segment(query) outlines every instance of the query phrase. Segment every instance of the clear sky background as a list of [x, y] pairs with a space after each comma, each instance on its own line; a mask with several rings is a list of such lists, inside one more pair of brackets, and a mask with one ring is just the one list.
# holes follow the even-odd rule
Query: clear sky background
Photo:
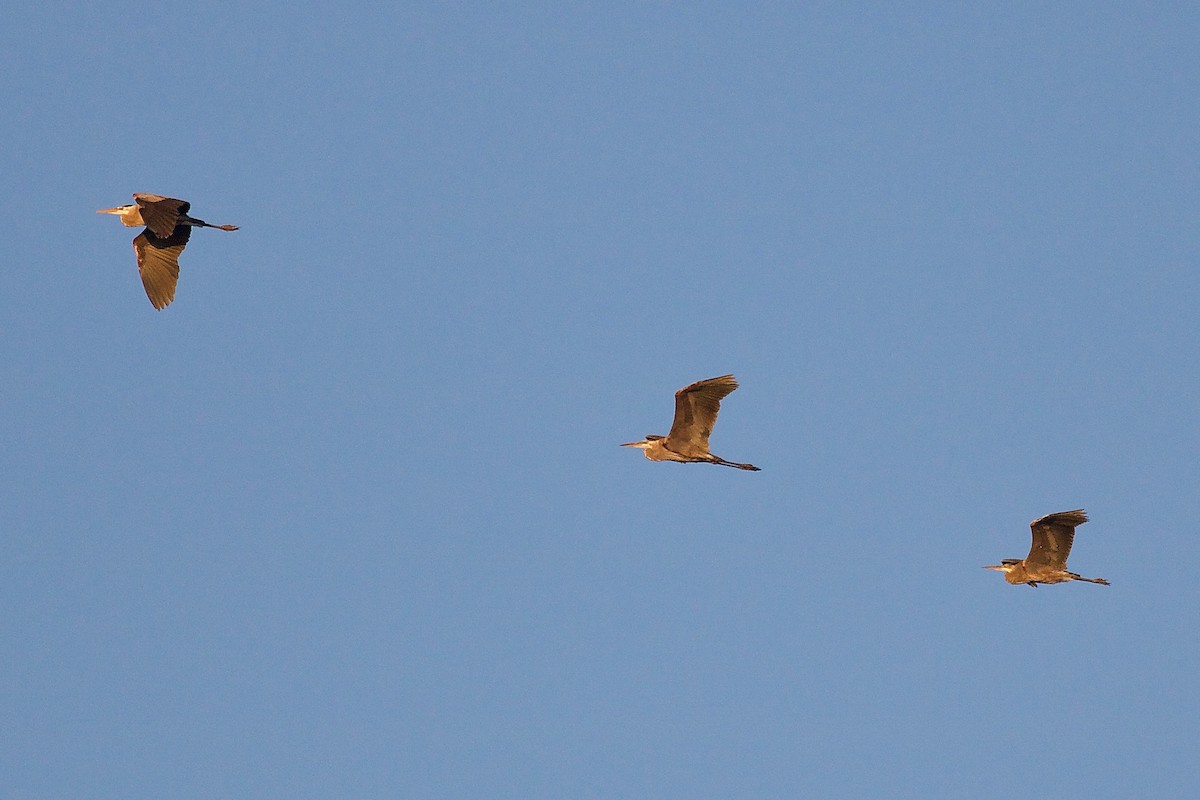
[[[367, 5], [294, 3], [140, 5], [12, 4], [0, 33], [0, 329], [0, 543], [0, 770], [5, 798], [935, 798], [1200, 796], [1198, 453], [1200, 242], [1200, 12], [1188, 3], [1017, 3], [986, 11], [963, 3], [446, 3]], [[94, 210], [129, 202], [133, 191], [187, 198], [197, 216], [241, 231], [197, 231], [184, 255], [176, 302], [160, 314], [144, 297], [126, 227]], [[725, 401], [712, 450], [763, 472], [650, 462], [617, 444], [669, 429], [676, 388], [731, 371], [743, 386]], [[980, 566], [1027, 554], [1033, 517], [1086, 507], [1070, 567], [1113, 584], [1012, 587]]]

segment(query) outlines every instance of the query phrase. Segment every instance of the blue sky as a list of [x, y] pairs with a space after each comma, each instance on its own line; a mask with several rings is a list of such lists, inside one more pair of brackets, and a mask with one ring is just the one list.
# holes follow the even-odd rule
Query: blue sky
[[[56, 4], [10, 8], [0, 40], [3, 389], [0, 597], [0, 769], [8, 798], [258, 798], [1005, 797], [1050, 786], [1058, 797], [1195, 797], [1200, 792], [1197, 609], [1197, 354], [1200, 14], [1186, 4], [1024, 3], [983, 10], [954, 4], [654, 4], [177, 5], [131, 10]], [[133, 191], [188, 198], [197, 216], [241, 231], [197, 231], [184, 255], [176, 303], [155, 313], [138, 282], [129, 230], [93, 211], [126, 202]], [[725, 401], [712, 450], [763, 472], [653, 463], [617, 444], [669, 429], [675, 389], [732, 371], [743, 386]], [[1083, 506], [1092, 518], [1078, 533], [1071, 568], [1113, 584], [1015, 588], [980, 566], [1027, 553], [1032, 518]]]

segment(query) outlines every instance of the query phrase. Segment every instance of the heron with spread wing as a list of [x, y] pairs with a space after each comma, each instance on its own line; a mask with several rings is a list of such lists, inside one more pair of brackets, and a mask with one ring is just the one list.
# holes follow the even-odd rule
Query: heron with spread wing
[[135, 204], [100, 210], [96, 213], [117, 214], [126, 227], [146, 226], [133, 241], [140, 275], [149, 300], [156, 309], [161, 310], [173, 301], [179, 274], [178, 259], [186, 245], [193, 227], [207, 227], [230, 231], [239, 230], [235, 225], [214, 225], [189, 216], [190, 202], [152, 194], [134, 193]]
[[761, 469], [753, 465], [727, 461], [709, 452], [709, 437], [718, 415], [721, 400], [739, 387], [732, 374], [695, 382], [675, 393], [676, 405], [674, 420], [668, 436], [648, 435], [642, 441], [627, 443], [620, 446], [642, 448], [646, 458], [655, 461], [672, 461], [684, 463], [709, 463], [755, 471]]
[[1083, 509], [1055, 513], [1035, 520], [1031, 523], [1032, 547], [1026, 559], [1003, 559], [1000, 565], [991, 565], [983, 568], [1004, 572], [1006, 581], [1011, 584], [1027, 584], [1034, 587], [1041, 583], [1050, 584], [1076, 580], [1109, 586], [1109, 581], [1102, 578], [1086, 578], [1067, 570], [1066, 564], [1073, 542], [1076, 527], [1087, 522], [1088, 518]]

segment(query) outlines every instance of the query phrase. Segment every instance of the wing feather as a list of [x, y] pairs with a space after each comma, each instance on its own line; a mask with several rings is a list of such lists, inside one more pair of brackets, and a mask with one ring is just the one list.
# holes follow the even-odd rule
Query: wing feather
[[191, 228], [185, 225], [177, 227], [169, 237], [161, 238], [153, 234], [149, 228], [133, 239], [140, 275], [149, 300], [156, 309], [161, 310], [173, 301], [179, 274], [178, 258], [183, 251], [190, 236]]
[[676, 408], [674, 420], [668, 436], [674, 448], [701, 446], [706, 453], [709, 437], [717, 419], [721, 400], [739, 387], [732, 374], [695, 382], [676, 393]]
[[178, 219], [190, 210], [190, 202], [152, 194], [136, 193], [134, 198], [139, 207], [143, 222], [152, 233], [161, 239], [166, 239], [172, 236], [176, 230]]
[[1076, 527], [1087, 522], [1088, 518], [1083, 508], [1071, 511], [1060, 512], [1037, 519], [1031, 523], [1032, 543], [1030, 552], [1026, 560], [1032, 564], [1058, 567], [1064, 570], [1072, 547]]

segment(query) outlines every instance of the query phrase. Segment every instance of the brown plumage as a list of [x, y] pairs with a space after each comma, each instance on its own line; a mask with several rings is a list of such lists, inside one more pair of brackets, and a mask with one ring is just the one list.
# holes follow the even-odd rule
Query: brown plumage
[[1070, 511], [1059, 512], [1034, 520], [1031, 524], [1032, 542], [1031, 549], [1025, 559], [1003, 559], [1000, 565], [992, 565], [984, 568], [1004, 572], [1006, 581], [1011, 584], [1027, 584], [1035, 587], [1041, 583], [1058, 583], [1076, 580], [1105, 585], [1110, 585], [1107, 580], [1100, 578], [1086, 578], [1067, 570], [1066, 565], [1073, 543], [1076, 527], [1087, 522], [1088, 517], [1082, 508]]
[[239, 230], [235, 225], [213, 225], [189, 216], [190, 202], [153, 194], [134, 193], [135, 204], [101, 210], [97, 213], [117, 214], [126, 227], [146, 226], [133, 241], [139, 272], [148, 297], [155, 308], [161, 310], [173, 301], [179, 274], [178, 260], [189, 239], [192, 227], [209, 227], [228, 231]]
[[648, 459], [656, 461], [672, 461], [684, 463], [710, 463], [756, 471], [760, 470], [755, 465], [730, 462], [710, 453], [708, 441], [719, 412], [721, 400], [739, 387], [732, 374], [695, 382], [676, 392], [676, 406], [673, 424], [667, 436], [649, 435], [642, 441], [627, 443], [620, 446], [640, 447]]

